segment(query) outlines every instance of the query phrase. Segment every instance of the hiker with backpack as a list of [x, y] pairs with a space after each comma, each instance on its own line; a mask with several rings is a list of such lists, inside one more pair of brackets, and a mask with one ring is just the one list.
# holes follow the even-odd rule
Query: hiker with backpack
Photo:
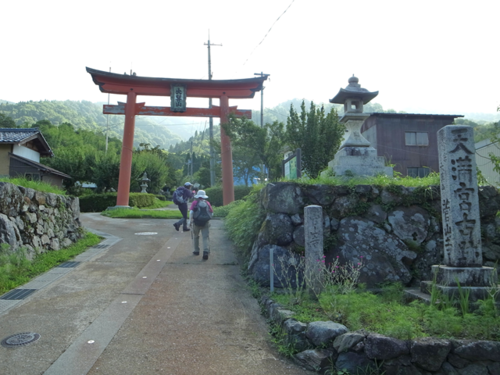
[[186, 182], [183, 186], [179, 187], [174, 191], [173, 196], [173, 201], [178, 207], [183, 217], [177, 222], [173, 224], [176, 230], [179, 231], [180, 226], [183, 225], [183, 231], [190, 231], [190, 228], [188, 228], [187, 223], [188, 219], [187, 214], [187, 208], [188, 200], [192, 198], [194, 194], [191, 190], [193, 186], [190, 182]]
[[204, 190], [199, 190], [194, 197], [195, 199], [192, 203], [190, 209], [190, 224], [193, 228], [192, 234], [193, 234], [194, 249], [193, 254], [197, 256], [200, 252], [199, 239], [201, 231], [203, 243], [203, 260], [207, 260], [210, 252], [209, 239], [209, 230], [210, 224], [209, 222], [212, 217], [213, 211], [211, 204], [207, 201], [208, 197]]

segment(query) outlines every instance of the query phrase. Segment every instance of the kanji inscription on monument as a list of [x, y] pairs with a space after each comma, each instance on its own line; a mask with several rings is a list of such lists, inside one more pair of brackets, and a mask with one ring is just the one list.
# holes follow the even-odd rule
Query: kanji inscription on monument
[[321, 287], [321, 284], [319, 278], [319, 272], [317, 272], [317, 262], [323, 259], [324, 250], [323, 247], [323, 216], [322, 207], [317, 205], [310, 205], [305, 207], [304, 212], [304, 223], [305, 245], [305, 259], [306, 263], [305, 265], [310, 285], [308, 285], [309, 288], [315, 290], [318, 294]]
[[448, 125], [438, 131], [439, 164], [440, 168], [441, 190], [441, 200], [443, 219], [444, 253], [444, 264], [453, 267], [482, 267], [482, 261], [479, 205], [473, 129], [468, 126], [460, 126]]

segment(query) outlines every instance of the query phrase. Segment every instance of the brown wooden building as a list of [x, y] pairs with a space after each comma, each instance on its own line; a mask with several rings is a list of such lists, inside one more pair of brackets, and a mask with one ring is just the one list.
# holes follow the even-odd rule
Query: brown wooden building
[[459, 115], [408, 114], [404, 113], [380, 113], [376, 112], [366, 119], [361, 128], [361, 133], [377, 151], [377, 156], [384, 156], [389, 163], [395, 164], [394, 171], [400, 173], [404, 176], [423, 177], [432, 171], [439, 172], [437, 137], [437, 131], [447, 125], [453, 124], [455, 118], [464, 116]]

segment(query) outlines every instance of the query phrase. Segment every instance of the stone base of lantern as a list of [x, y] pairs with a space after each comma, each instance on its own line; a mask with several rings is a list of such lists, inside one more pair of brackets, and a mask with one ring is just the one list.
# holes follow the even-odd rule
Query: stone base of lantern
[[359, 176], [374, 176], [380, 174], [384, 174], [390, 177], [393, 177], [393, 168], [385, 166], [385, 157], [377, 155], [377, 151], [372, 147], [345, 147], [338, 151], [333, 160], [328, 163], [328, 167], [333, 171], [336, 176], [354, 175]]

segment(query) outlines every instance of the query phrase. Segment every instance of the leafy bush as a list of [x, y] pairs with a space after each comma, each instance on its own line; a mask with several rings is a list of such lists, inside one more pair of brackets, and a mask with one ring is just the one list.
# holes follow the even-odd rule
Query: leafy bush
[[[223, 194], [221, 185], [216, 187], [210, 188], [205, 189], [207, 195], [211, 204], [216, 207], [223, 206]], [[246, 186], [235, 186], [234, 189], [235, 200], [240, 200], [249, 194], [253, 189], [252, 185], [248, 187]]]
[[[112, 207], [116, 205], [117, 193], [105, 193], [103, 194], [94, 194], [80, 197], [80, 208], [81, 212], [101, 212], [105, 210], [109, 207]], [[129, 200], [129, 205], [132, 207], [138, 207], [138, 208], [154, 206], [156, 197], [154, 194], [138, 193], [130, 193]]]
[[83, 196], [79, 198], [80, 204], [80, 212], [101, 212], [105, 210], [109, 207], [116, 206], [117, 193], [104, 193], [102, 194], [94, 194]]
[[255, 187], [247, 197], [239, 203], [232, 206], [226, 217], [225, 222], [228, 236], [243, 253], [244, 257], [249, 257], [249, 252], [253, 243], [257, 236], [265, 216], [265, 212], [261, 208], [259, 201], [259, 194], [261, 187]]
[[213, 207], [214, 211], [214, 217], [226, 217], [231, 210], [236, 206], [244, 202], [241, 200], [237, 200], [225, 206]]

